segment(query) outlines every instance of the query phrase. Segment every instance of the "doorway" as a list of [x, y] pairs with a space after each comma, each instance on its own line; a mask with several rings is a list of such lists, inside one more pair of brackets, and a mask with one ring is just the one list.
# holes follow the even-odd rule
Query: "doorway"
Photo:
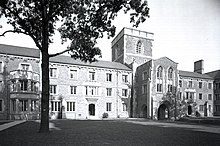
[[192, 106], [190, 104], [188, 107], [188, 115], [191, 115], [192, 113]]
[[95, 104], [89, 104], [89, 115], [91, 116], [95, 116]]
[[159, 106], [158, 111], [158, 120], [169, 119], [170, 118], [170, 114], [169, 116], [170, 112], [169, 110], [170, 104], [169, 102], [165, 102]]

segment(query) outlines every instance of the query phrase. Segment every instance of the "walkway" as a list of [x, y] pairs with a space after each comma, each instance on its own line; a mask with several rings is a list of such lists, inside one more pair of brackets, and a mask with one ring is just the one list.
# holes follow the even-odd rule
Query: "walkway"
[[20, 120], [18, 121], [14, 121], [10, 122], [0, 125], [0, 131], [1, 131], [14, 126], [25, 122], [27, 120]]
[[167, 122], [163, 122], [147, 121], [126, 121], [129, 123], [144, 125], [154, 126], [163, 127], [169, 127], [180, 128], [184, 128], [189, 129], [195, 131], [201, 131], [205, 132], [214, 133], [220, 134], [220, 126], [212, 125], [201, 125], [191, 124], [179, 122], [170, 122], [172, 123]]

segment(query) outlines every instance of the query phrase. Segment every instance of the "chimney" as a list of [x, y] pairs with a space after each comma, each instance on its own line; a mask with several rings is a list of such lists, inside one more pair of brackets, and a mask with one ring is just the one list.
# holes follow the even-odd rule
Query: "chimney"
[[194, 63], [194, 72], [196, 72], [202, 74], [204, 73], [204, 60], [200, 59], [202, 60], [199, 60], [195, 62]]

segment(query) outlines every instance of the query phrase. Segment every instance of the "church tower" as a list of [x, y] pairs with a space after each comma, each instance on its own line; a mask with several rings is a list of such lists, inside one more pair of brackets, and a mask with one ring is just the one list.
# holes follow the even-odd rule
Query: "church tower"
[[119, 34], [113, 39], [112, 44], [112, 61], [115, 62], [119, 62], [125, 64], [130, 64], [134, 62], [135, 61], [137, 65], [138, 66], [152, 59], [152, 49], [153, 33], [151, 33], [143, 31], [130, 28], [123, 28]]

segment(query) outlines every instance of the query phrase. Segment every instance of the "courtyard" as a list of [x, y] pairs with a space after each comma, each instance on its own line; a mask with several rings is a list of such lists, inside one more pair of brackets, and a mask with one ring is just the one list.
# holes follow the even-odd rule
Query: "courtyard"
[[149, 120], [131, 120], [125, 119], [127, 120], [56, 120], [50, 121], [50, 133], [38, 133], [39, 127], [39, 121], [24, 121], [19, 124], [4, 130], [0, 131], [0, 138], [1, 136], [0, 144], [1, 146], [10, 145], [31, 145], [29, 146], [38, 145], [96, 145], [151, 145], [155, 146], [162, 145], [164, 146], [169, 145], [173, 146], [180, 145], [194, 146], [199, 145], [220, 145], [220, 126], [216, 125], [203, 125], [193, 124], [178, 122], [157, 122]]

